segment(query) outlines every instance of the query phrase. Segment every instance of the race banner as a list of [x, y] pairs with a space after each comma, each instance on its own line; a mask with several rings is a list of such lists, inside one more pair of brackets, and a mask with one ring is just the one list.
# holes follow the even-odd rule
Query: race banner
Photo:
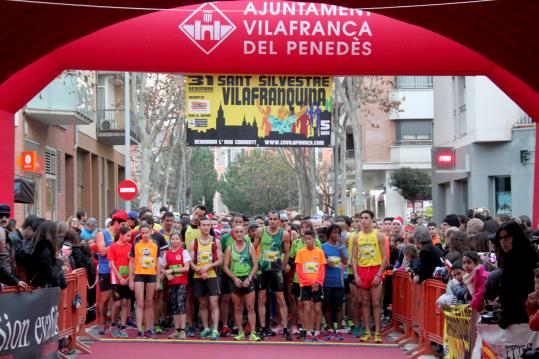
[[501, 329], [498, 324], [477, 324], [477, 340], [473, 350], [472, 359], [490, 358], [505, 359], [516, 359], [521, 358], [525, 349], [534, 349], [539, 347], [539, 332], [532, 331], [527, 324], [514, 324], [505, 329]]
[[444, 358], [447, 359], [469, 359], [471, 356], [471, 349], [470, 345], [471, 337], [470, 332], [472, 316], [472, 311], [470, 305], [459, 305], [451, 307], [444, 308], [444, 336], [443, 340]]
[[187, 144], [191, 146], [230, 146], [253, 147], [326, 147], [331, 145], [331, 126], [333, 82], [331, 76], [288, 76], [266, 75], [188, 75], [187, 80], [186, 96], [187, 114]]
[[0, 293], [0, 358], [56, 358], [58, 349], [58, 309], [60, 298], [60, 288], [55, 288], [36, 289], [31, 292], [20, 292]]

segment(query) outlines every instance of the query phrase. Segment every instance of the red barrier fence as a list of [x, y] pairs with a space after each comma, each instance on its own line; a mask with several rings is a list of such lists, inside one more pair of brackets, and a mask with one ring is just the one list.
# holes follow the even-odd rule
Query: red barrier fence
[[[81, 336], [93, 337], [86, 332], [87, 297], [88, 281], [86, 270], [82, 268], [65, 275], [67, 287], [60, 292], [60, 300], [58, 310], [58, 339], [63, 341], [68, 348], [78, 350], [83, 353], [91, 353], [89, 347], [77, 340]], [[1, 293], [7, 293], [20, 291], [19, 287], [4, 287]], [[64, 354], [59, 353], [61, 358], [68, 358]], [[78, 302], [73, 300], [80, 297]]]
[[393, 315], [393, 320], [392, 325], [384, 334], [398, 330], [403, 330], [403, 335], [394, 340], [401, 346], [414, 343], [417, 343], [417, 347], [407, 352], [414, 359], [424, 355], [434, 355], [432, 348], [432, 343], [443, 344], [444, 316], [443, 310], [436, 306], [436, 299], [445, 292], [446, 286], [443, 282], [436, 280], [427, 280], [420, 284], [414, 283], [409, 273], [401, 271], [394, 273], [393, 282], [393, 301], [392, 305]]

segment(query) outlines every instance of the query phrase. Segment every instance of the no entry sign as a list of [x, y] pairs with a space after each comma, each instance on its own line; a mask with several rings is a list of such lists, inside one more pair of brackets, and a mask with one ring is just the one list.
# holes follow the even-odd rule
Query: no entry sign
[[119, 183], [118, 188], [118, 193], [121, 198], [126, 201], [130, 201], [134, 199], [138, 194], [138, 187], [136, 183], [134, 181], [130, 180], [123, 180]]

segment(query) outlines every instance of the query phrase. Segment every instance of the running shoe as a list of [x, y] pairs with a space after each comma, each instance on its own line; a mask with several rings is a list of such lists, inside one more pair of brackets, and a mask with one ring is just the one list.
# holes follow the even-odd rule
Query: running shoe
[[[240, 330], [237, 328], [233, 328], [230, 333], [230, 336], [235, 336], [239, 334]], [[250, 332], [250, 328], [247, 323], [247, 325], [245, 327], [245, 333], [249, 333]], [[248, 330], [249, 328], [249, 332]]]
[[264, 333], [266, 337], [269, 336], [275, 336], [276, 334], [276, 333], [272, 331], [269, 327], [264, 327], [266, 328], [263, 328]]
[[220, 333], [218, 331], [214, 330], [212, 330], [210, 338], [212, 340], [218, 340], [220, 336]]
[[196, 328], [193, 326], [192, 326], [188, 328], [186, 334], [189, 337], [195, 337], [196, 335]]
[[334, 339], [336, 339], [340, 341], [343, 341], [344, 339], [344, 337], [341, 331], [340, 330], [336, 330], [338, 331], [335, 331]]
[[383, 342], [380, 333], [375, 333], [374, 336], [374, 342], [377, 343], [381, 343]]
[[285, 340], [290, 341], [294, 340], [293, 339], [288, 329], [289, 328], [283, 328], [282, 334], [282, 338]]
[[137, 326], [135, 322], [131, 319], [127, 319], [126, 324], [126, 326], [133, 328], [136, 328]]
[[278, 334], [282, 332], [283, 328], [279, 325], [275, 326], [270, 329], [276, 334]]
[[299, 332], [297, 326], [296, 327], [295, 325], [291, 327], [291, 334], [294, 335], [299, 335]]
[[203, 339], [209, 338], [211, 336], [212, 332], [210, 329], [207, 328], [205, 329], [200, 333], [199, 337]]
[[125, 329], [122, 329], [118, 332], [120, 333], [120, 337], [124, 339], [130, 338], [129, 337]]
[[163, 333], [163, 329], [161, 325], [160, 324], [156, 324], [154, 329], [156, 334], [161, 334]]
[[106, 324], [98, 331], [99, 336], [100, 335], [106, 335], [106, 333], [110, 331], [110, 325]]
[[113, 327], [112, 329], [111, 327], [111, 336], [115, 338], [119, 338], [120, 336], [120, 332], [118, 328], [117, 327]]
[[144, 339], [146, 338], [145, 335], [144, 331], [138, 331], [137, 336], [138, 339]]
[[372, 338], [370, 331], [365, 331], [365, 333], [360, 339], [361, 342], [369, 342], [373, 339]]
[[354, 327], [354, 322], [352, 320], [348, 320], [346, 325], [350, 328]]
[[252, 332], [249, 336], [249, 341], [260, 341], [262, 340], [256, 333]]
[[155, 331], [153, 330], [149, 330], [147, 331], [146, 331], [144, 335], [145, 335], [146, 338], [151, 339], [155, 339]]
[[317, 335], [313, 338], [313, 342], [317, 342], [322, 343], [324, 342], [324, 337], [323, 339], [322, 335], [319, 334]]
[[359, 326], [358, 327], [354, 327], [353, 334], [354, 337], [359, 338], [361, 335], [361, 330]]
[[180, 333], [179, 331], [175, 331], [167, 337], [169, 338], [167, 339], [179, 339]]
[[264, 330], [262, 328], [258, 328], [256, 332], [259, 337], [263, 340], [267, 338], [267, 336], [265, 334]]
[[307, 334], [305, 338], [305, 342], [313, 342], [313, 335], [309, 333], [310, 334]]
[[240, 331], [234, 338], [234, 340], [238, 341], [245, 340], [245, 335], [244, 331]]
[[220, 336], [222, 337], [226, 337], [230, 335], [231, 331], [228, 327], [223, 327], [221, 330]]
[[180, 330], [178, 339], [183, 340], [187, 339], [186, 333], [185, 330]]
[[324, 339], [327, 340], [331, 341], [332, 340], [335, 338], [334, 332], [331, 330], [327, 330], [325, 334], [324, 335]]
[[300, 331], [299, 337], [300, 341], [301, 339], [305, 339], [307, 334], [306, 330], [302, 329]]

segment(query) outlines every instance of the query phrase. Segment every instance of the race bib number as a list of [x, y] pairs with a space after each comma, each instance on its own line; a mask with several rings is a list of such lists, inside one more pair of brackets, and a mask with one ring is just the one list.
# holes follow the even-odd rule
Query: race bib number
[[141, 259], [141, 267], [144, 268], [153, 268], [155, 267], [154, 262], [154, 258], [151, 256], [142, 256]]
[[213, 261], [212, 258], [212, 253], [209, 251], [199, 251], [197, 255], [197, 262], [200, 263], [210, 263]]
[[119, 269], [119, 275], [123, 277], [125, 277], [129, 275], [129, 266], [120, 266]]
[[328, 265], [331, 267], [341, 268], [341, 257], [337, 256], [329, 256], [328, 259]]
[[269, 262], [276, 262], [278, 259], [279, 255], [280, 254], [276, 251], [265, 250], [263, 254], [263, 260]]
[[319, 264], [316, 262], [307, 262], [303, 264], [303, 269], [304, 273], [318, 273], [318, 268]]
[[374, 246], [362, 246], [359, 251], [361, 258], [367, 259], [371, 259], [374, 258], [375, 253], [375, 249]]
[[173, 271], [173, 274], [175, 277], [179, 277], [183, 275], [183, 273], [179, 272], [174, 272], [176, 270], [180, 270], [182, 267], [182, 265], [170, 265], [169, 268], [170, 269]]

